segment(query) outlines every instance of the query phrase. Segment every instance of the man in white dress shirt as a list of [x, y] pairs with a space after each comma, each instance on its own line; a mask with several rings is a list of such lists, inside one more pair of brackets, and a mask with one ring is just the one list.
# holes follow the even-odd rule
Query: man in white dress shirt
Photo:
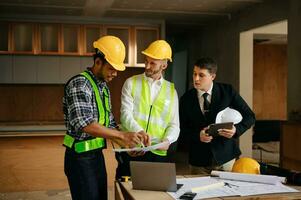
[[121, 103], [121, 121], [122, 129], [134, 132], [140, 132], [145, 133], [149, 136], [148, 141], [149, 146], [162, 142], [166, 142], [165, 146], [154, 151], [146, 152], [116, 153], [116, 158], [118, 161], [118, 166], [116, 172], [116, 179], [130, 175], [129, 162], [132, 160], [138, 161], [159, 162], [168, 162], [167, 150], [169, 149], [170, 145], [178, 139], [180, 129], [179, 128], [178, 97], [174, 84], [164, 79], [163, 74], [168, 65], [168, 61], [172, 62], [172, 53], [170, 45], [165, 40], [158, 40], [153, 42], [141, 53], [145, 55], [145, 72], [142, 74], [133, 76], [126, 80], [122, 88]]

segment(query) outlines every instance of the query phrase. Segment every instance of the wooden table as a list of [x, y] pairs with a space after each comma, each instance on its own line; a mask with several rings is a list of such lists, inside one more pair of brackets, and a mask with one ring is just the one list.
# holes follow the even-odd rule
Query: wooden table
[[[133, 190], [132, 188], [132, 184], [130, 181], [128, 182], [115, 183], [115, 195], [115, 200], [168, 200], [173, 200], [173, 198], [165, 192], [156, 191], [138, 190]], [[227, 200], [232, 199], [255, 200], [282, 200], [287, 199], [294, 200], [301, 199], [301, 192], [297, 192], [299, 193], [292, 193], [270, 194], [258, 195], [242, 197], [238, 196], [232, 197], [228, 197], [210, 198], [213, 199], [219, 199], [217, 200], [223, 199]], [[290, 186], [300, 191], [301, 191], [301, 186]], [[118, 191], [120, 192], [118, 195]]]

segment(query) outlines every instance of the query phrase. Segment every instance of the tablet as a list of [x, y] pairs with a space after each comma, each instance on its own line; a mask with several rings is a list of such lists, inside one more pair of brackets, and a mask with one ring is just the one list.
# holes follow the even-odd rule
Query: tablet
[[214, 137], [219, 136], [218, 134], [218, 130], [221, 129], [232, 129], [233, 126], [233, 122], [228, 122], [224, 123], [218, 123], [209, 125], [209, 129], [206, 131], [209, 135]]

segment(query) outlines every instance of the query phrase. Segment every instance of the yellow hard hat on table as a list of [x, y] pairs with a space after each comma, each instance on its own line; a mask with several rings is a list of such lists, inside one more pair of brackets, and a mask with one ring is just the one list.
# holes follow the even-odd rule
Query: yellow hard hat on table
[[172, 51], [170, 45], [164, 40], [157, 40], [153, 42], [141, 53], [152, 58], [161, 60], [166, 59], [168, 59], [171, 63], [172, 61]]
[[260, 164], [255, 160], [251, 158], [246, 157], [242, 157], [235, 161], [235, 162], [232, 168], [232, 172], [242, 173], [253, 174], [260, 174]]
[[100, 38], [96, 41], [93, 43], [93, 47], [97, 49], [103, 53], [107, 62], [113, 66], [114, 68], [115, 69], [119, 71], [124, 71], [125, 69], [124, 61], [125, 59], [125, 47], [122, 41], [117, 37], [108, 35]]

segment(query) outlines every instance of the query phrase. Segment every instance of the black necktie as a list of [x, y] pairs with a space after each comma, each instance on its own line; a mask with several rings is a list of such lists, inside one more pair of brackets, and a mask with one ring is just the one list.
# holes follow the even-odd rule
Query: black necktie
[[205, 93], [202, 95], [204, 99], [204, 102], [203, 106], [205, 116], [209, 111], [209, 106], [210, 104], [207, 98], [209, 94], [207, 93]]

